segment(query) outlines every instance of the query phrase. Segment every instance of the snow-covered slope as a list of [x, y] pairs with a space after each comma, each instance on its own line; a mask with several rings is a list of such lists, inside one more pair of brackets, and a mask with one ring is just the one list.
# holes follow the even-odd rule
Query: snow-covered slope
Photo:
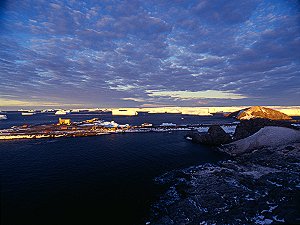
[[256, 133], [248, 137], [231, 143], [225, 146], [222, 150], [232, 155], [236, 155], [256, 149], [263, 147], [274, 147], [287, 144], [296, 142], [300, 142], [300, 131], [288, 128], [282, 127], [277, 127], [269, 126], [261, 129]]

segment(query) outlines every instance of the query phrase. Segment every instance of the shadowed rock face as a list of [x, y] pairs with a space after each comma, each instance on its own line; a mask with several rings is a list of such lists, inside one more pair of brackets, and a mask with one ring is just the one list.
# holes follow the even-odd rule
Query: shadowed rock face
[[206, 134], [201, 134], [197, 132], [191, 133], [191, 132], [186, 135], [186, 137], [188, 137], [192, 138], [192, 141], [197, 143], [206, 144], [204, 145], [218, 146], [222, 144], [226, 144], [231, 142], [232, 139], [230, 135], [225, 132], [221, 127], [217, 125], [212, 125], [214, 126], [211, 126]]
[[237, 157], [233, 160], [228, 160], [215, 164], [207, 164], [188, 168], [167, 173], [157, 178], [155, 182], [168, 186], [167, 190], [160, 200], [153, 205], [152, 209], [151, 224], [272, 224], [300, 224], [300, 204], [300, 143], [295, 143], [275, 148], [265, 147]]
[[273, 109], [259, 106], [254, 106], [249, 108], [248, 108], [238, 111], [228, 114], [227, 117], [232, 117], [236, 118], [240, 120], [245, 120], [257, 118], [263, 118], [271, 120], [291, 120], [293, 119], [285, 114]]

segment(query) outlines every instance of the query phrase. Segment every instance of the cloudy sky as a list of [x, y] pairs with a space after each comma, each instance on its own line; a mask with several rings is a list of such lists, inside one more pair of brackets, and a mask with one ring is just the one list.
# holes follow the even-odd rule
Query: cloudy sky
[[0, 107], [15, 106], [56, 106], [60, 105], [98, 107], [175, 106], [240, 105], [300, 105], [300, 3], [296, 0], [238, 0], [234, 1], [220, 0], [195, 0], [191, 1], [177, 0], [130, 0], [126, 1], [108, 0], [0, 0]]

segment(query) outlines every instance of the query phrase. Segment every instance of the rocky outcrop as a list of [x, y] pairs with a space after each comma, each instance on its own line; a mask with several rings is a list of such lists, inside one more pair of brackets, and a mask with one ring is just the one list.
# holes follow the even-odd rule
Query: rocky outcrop
[[257, 118], [263, 118], [273, 120], [291, 120], [293, 119], [285, 114], [273, 109], [259, 106], [252, 106], [252, 107], [241, 110], [228, 114], [227, 117], [233, 117], [240, 120], [247, 120]]
[[264, 147], [251, 152], [238, 156], [231, 160], [223, 161], [217, 164], [206, 164], [168, 173], [156, 178], [156, 183], [167, 186], [165, 194], [161, 196], [160, 200], [152, 205], [152, 214], [149, 220], [150, 224], [300, 224], [300, 204], [300, 143], [296, 143], [275, 147]]
[[197, 143], [206, 144], [204, 145], [218, 146], [224, 144], [230, 143], [232, 140], [231, 136], [224, 131], [221, 127], [217, 125], [214, 125], [210, 127], [207, 133], [203, 134], [199, 133], [200, 132], [188, 133], [186, 136], [186, 138], [190, 138], [193, 142]]

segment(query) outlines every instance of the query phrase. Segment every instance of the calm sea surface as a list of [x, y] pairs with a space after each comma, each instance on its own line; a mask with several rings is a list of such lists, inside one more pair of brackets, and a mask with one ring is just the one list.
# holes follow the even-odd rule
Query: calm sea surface
[[[167, 132], [163, 133], [140, 133], [116, 134], [93, 137], [31, 140], [7, 141], [0, 141], [0, 155], [1, 165], [0, 169], [1, 181], [1, 225], [48, 224], [56, 225], [67, 224], [145, 224], [144, 219], [149, 211], [150, 204], [157, 199], [162, 190], [153, 182], [153, 178], [171, 170], [196, 165], [207, 162], [215, 162], [223, 158], [222, 156], [205, 147], [194, 144], [184, 139], [185, 132]], [[140, 114], [136, 117], [129, 117], [113, 116], [108, 113], [99, 114], [93, 113], [66, 115], [75, 122], [96, 117], [109, 121], [113, 120], [121, 124], [137, 125], [146, 122], [158, 125], [165, 121], [180, 124], [201, 124], [233, 122], [235, 120], [214, 117], [196, 116], [189, 116], [177, 114]], [[8, 128], [14, 125], [52, 123], [56, 122], [58, 117], [52, 114], [38, 114], [27, 117], [12, 112], [7, 114], [8, 120], [0, 120], [0, 129]]]

